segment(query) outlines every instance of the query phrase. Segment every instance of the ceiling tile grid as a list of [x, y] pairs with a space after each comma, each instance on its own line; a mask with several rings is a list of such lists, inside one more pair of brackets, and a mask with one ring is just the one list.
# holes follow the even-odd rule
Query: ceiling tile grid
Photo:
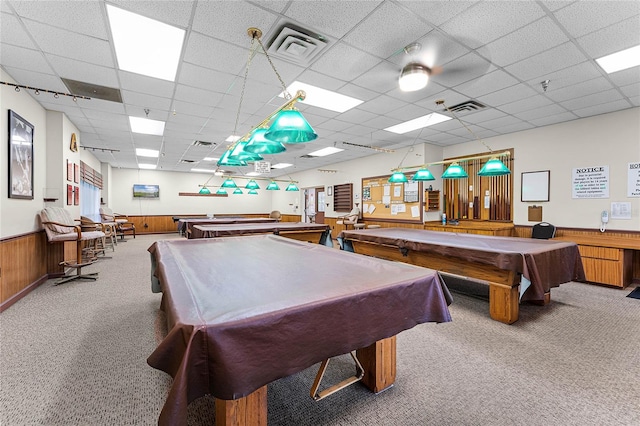
[[[471, 100], [485, 104], [485, 109], [457, 114], [479, 137], [486, 138], [639, 106], [640, 102], [640, 66], [608, 75], [594, 62], [598, 57], [640, 44], [640, 1], [440, 1], [396, 0], [154, 1], [112, 0], [40, 2], [5, 0], [1, 1], [0, 66], [18, 84], [66, 93], [61, 77], [121, 90], [123, 104], [96, 99], [74, 101], [68, 97], [22, 90], [47, 109], [64, 112], [81, 132], [80, 143], [105, 149], [92, 152], [101, 161], [123, 168], [137, 168], [139, 163], [154, 163], [163, 170], [188, 171], [196, 166], [215, 170], [215, 163], [202, 161], [205, 156], [220, 155], [229, 144], [223, 140], [235, 131], [244, 134], [286, 101], [278, 95], [283, 88], [264, 54], [258, 51], [253, 58], [245, 86], [244, 77], [251, 41], [246, 28], [260, 27], [265, 49], [283, 27], [293, 27], [328, 40], [328, 47], [307, 63], [271, 58], [285, 85], [297, 80], [365, 101], [352, 110], [340, 113], [301, 103], [296, 105], [319, 135], [315, 142], [289, 146], [285, 153], [268, 156], [269, 161], [293, 163], [295, 167], [271, 172], [272, 177], [375, 154], [374, 150], [340, 144], [344, 141], [396, 149], [425, 141], [442, 147], [475, 139], [456, 119], [401, 135], [388, 132], [385, 128], [435, 111], [452, 115], [434, 102], [441, 98], [448, 107]], [[187, 31], [175, 83], [117, 69], [106, 12], [107, 3]], [[425, 89], [404, 93], [397, 87], [400, 70], [412, 60], [435, 68]], [[144, 117], [166, 121], [164, 137], [132, 134], [127, 116]], [[313, 150], [335, 145], [346, 150], [323, 158], [299, 158]], [[135, 147], [161, 149], [160, 158], [136, 158]], [[211, 147], [193, 147], [194, 139], [217, 143]], [[404, 48], [416, 41], [420, 45], [408, 54]], [[235, 170], [241, 174], [251, 170], [251, 166]], [[546, 92], [540, 82], [549, 80]]]

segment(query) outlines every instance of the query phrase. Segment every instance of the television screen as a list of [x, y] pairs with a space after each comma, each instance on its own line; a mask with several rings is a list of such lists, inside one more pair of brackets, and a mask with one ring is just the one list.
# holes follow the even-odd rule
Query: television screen
[[159, 185], [155, 185], [133, 184], [133, 198], [159, 198]]

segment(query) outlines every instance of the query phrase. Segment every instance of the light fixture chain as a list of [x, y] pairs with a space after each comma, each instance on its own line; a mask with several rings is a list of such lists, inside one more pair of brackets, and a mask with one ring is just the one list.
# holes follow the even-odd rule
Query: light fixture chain
[[[493, 152], [493, 150], [480, 138], [455, 114], [443, 101], [441, 102], [445, 109], [452, 114], [455, 119], [463, 125], [470, 134], [480, 142], [491, 152]], [[435, 103], [438, 104], [438, 101]]]
[[[243, 80], [243, 84], [241, 92], [240, 100], [235, 122], [233, 134], [234, 136], [237, 134], [237, 130], [239, 121], [239, 118], [243, 102], [247, 79], [248, 79], [248, 74], [251, 63], [254, 53], [254, 38], [252, 38], [251, 41], [248, 57]], [[233, 143], [229, 149], [235, 145], [237, 141]]]
[[286, 100], [291, 100], [292, 98], [291, 94], [288, 92], [285, 84], [282, 78], [278, 72], [269, 55], [264, 47], [260, 38], [258, 38], [258, 42], [263, 51], [264, 52], [267, 59], [278, 79], [283, 89], [283, 94]]

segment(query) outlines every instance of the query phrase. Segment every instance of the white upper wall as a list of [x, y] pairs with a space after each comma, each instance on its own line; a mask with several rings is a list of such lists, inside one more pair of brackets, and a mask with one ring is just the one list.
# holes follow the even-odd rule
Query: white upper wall
[[[495, 152], [514, 147], [514, 224], [533, 225], [528, 221], [527, 212], [530, 205], [543, 206], [543, 220], [562, 227], [589, 228], [600, 228], [600, 212], [611, 209], [612, 202], [631, 202], [632, 216], [631, 220], [610, 219], [607, 229], [640, 231], [640, 197], [627, 197], [628, 163], [640, 162], [640, 108], [632, 108], [623, 111], [586, 118], [549, 126], [496, 137], [484, 140]], [[572, 199], [572, 173], [574, 168], [609, 166], [609, 199]], [[521, 202], [521, 172], [550, 170], [550, 202]], [[487, 151], [478, 141], [446, 147], [444, 151], [445, 159]]]
[[[5, 85], [0, 85], [0, 148], [2, 163], [0, 177], [0, 238], [32, 232], [40, 228], [37, 218], [39, 211], [44, 207], [43, 194], [46, 186], [47, 152], [47, 121], [46, 112], [32, 97], [30, 91], [24, 89], [17, 93], [12, 87]], [[33, 200], [9, 198], [8, 161], [8, 110], [12, 110], [34, 126], [34, 134], [33, 159], [34, 163]], [[16, 83], [13, 79], [0, 68], [0, 76], [2, 81]]]

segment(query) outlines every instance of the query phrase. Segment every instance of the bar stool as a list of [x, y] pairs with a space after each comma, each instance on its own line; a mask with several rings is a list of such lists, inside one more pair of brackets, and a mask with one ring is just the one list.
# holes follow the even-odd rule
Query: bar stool
[[354, 223], [353, 226], [355, 230], [360, 230], [365, 228], [366, 226], [366, 224], [364, 223]]

